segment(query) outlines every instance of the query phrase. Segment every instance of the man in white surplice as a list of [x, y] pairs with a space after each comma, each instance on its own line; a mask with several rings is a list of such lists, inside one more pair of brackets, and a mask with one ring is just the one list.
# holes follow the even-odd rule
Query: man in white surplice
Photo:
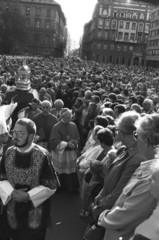
[[33, 143], [36, 132], [36, 127], [33, 121], [24, 118], [18, 120], [14, 127], [13, 136], [15, 145], [9, 148], [2, 159], [1, 168], [1, 175], [0, 190], [0, 196], [3, 204], [7, 206], [8, 232], [12, 240], [44, 240], [48, 221], [50, 215], [51, 197], [55, 192], [58, 185], [58, 180], [51, 162], [51, 157], [48, 151], [41, 147]]

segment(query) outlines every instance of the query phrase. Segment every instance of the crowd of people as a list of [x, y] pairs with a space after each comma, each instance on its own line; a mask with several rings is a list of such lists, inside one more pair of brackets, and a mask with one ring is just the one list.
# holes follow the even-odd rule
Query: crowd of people
[[[61, 58], [61, 59], [33, 57], [0, 56], [0, 142], [1, 146], [0, 189], [1, 204], [0, 215], [0, 239], [7, 240], [44, 240], [50, 215], [51, 197], [55, 192], [68, 191], [73, 194], [79, 192], [81, 200], [81, 210], [78, 217], [86, 218], [89, 223], [82, 239], [89, 240], [159, 240], [158, 226], [159, 212], [158, 204], [159, 196], [159, 112], [159, 70], [146, 67], [104, 64], [86, 61], [76, 58]], [[31, 87], [39, 94], [22, 105], [20, 101], [16, 103], [14, 98], [9, 99], [7, 94], [16, 91], [16, 96], [24, 91], [16, 90], [17, 70], [24, 64], [24, 59], [30, 70]], [[6, 109], [11, 109], [10, 114], [6, 115]]]

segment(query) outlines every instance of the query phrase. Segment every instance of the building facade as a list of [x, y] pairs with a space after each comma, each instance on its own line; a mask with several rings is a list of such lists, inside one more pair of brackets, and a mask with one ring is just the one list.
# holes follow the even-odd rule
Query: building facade
[[159, 67], [159, 6], [157, 7], [156, 5], [152, 11], [151, 17], [150, 30], [148, 40], [147, 46], [146, 59], [146, 65], [149, 66], [155, 67]]
[[16, 2], [17, 5], [25, 19], [26, 23], [27, 33], [27, 38], [25, 43], [21, 45], [16, 45], [13, 50], [13, 54], [21, 54], [32, 55], [49, 56], [60, 57], [64, 56], [64, 52], [66, 45], [66, 19], [61, 7], [58, 3], [53, 0], [1, 0], [5, 3], [4, 7], [9, 6], [10, 2]]
[[84, 31], [82, 45], [82, 56], [84, 59], [96, 61], [106, 63], [132, 65], [145, 65], [145, 56], [150, 24], [150, 18], [152, 6], [149, 4], [138, 1], [130, 0], [98, 0], [93, 13], [92, 18], [84, 27]]

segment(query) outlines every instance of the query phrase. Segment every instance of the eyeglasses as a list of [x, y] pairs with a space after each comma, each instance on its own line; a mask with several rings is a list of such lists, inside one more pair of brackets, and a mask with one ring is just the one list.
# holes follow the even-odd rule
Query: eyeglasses
[[15, 134], [16, 135], [20, 138], [21, 138], [28, 133], [25, 133], [27, 132], [13, 130], [13, 136]]
[[116, 129], [115, 132], [115, 134], [119, 134], [120, 131], [125, 137], [125, 132], [124, 131], [120, 129]]
[[135, 130], [133, 133], [133, 136], [136, 141], [138, 137], [138, 134]]

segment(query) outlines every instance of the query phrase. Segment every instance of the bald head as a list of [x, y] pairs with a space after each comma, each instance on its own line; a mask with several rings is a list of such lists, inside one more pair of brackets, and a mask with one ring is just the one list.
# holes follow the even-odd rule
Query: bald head
[[47, 100], [44, 100], [41, 105], [43, 106], [41, 107], [45, 106], [47, 106], [51, 107], [51, 103]]
[[51, 103], [49, 101], [45, 100], [46, 101], [43, 101], [41, 105], [42, 111], [44, 115], [48, 115], [50, 113]]

